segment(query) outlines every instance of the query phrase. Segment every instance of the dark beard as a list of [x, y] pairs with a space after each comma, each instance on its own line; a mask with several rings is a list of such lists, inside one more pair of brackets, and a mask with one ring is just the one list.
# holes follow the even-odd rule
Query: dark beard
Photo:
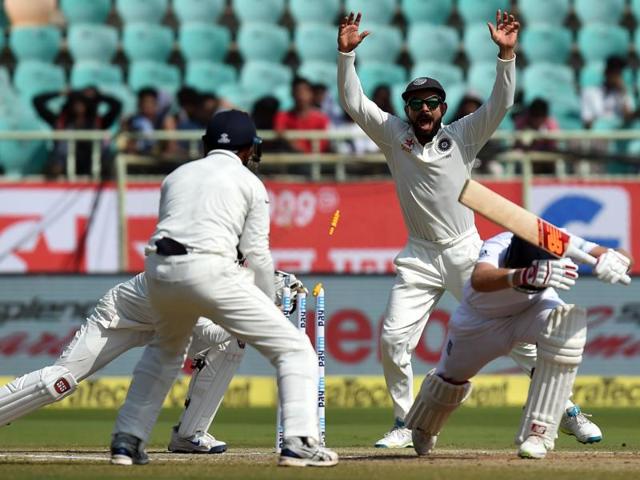
[[428, 134], [421, 131], [419, 126], [418, 119], [412, 123], [412, 127], [416, 136], [416, 137], [421, 144], [424, 145], [432, 141], [440, 129], [442, 122], [442, 118], [434, 122], [431, 130]]
[[258, 174], [259, 168], [259, 162], [254, 161], [250, 159], [245, 163], [245, 167], [250, 170], [250, 171], [256, 175]]

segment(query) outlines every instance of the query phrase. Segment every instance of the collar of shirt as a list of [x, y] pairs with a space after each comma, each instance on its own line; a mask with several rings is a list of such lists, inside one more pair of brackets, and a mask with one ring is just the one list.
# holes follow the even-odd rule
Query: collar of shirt
[[224, 156], [230, 158], [235, 159], [242, 164], [242, 160], [238, 156], [237, 154], [229, 150], [221, 149], [215, 149], [210, 151], [206, 154], [206, 158], [210, 157], [208, 156], [219, 155]]

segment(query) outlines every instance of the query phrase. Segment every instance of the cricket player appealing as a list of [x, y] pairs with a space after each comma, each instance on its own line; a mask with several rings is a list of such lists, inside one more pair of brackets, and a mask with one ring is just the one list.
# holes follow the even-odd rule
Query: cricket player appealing
[[[406, 121], [381, 110], [364, 95], [355, 68], [355, 49], [370, 32], [359, 32], [360, 13], [356, 16], [352, 13], [341, 22], [338, 35], [338, 85], [341, 103], [346, 111], [383, 152], [396, 185], [397, 193], [409, 236], [408, 243], [395, 259], [397, 277], [389, 299], [380, 338], [383, 368], [388, 390], [394, 405], [395, 425], [374, 446], [385, 448], [403, 448], [411, 445], [411, 431], [405, 427], [405, 416], [413, 401], [413, 377], [411, 358], [431, 313], [446, 289], [460, 301], [465, 281], [469, 278], [482, 243], [475, 228], [473, 211], [458, 203], [457, 199], [464, 183], [470, 176], [476, 155], [495, 131], [514, 101], [515, 83], [515, 49], [520, 25], [513, 15], [497, 11], [495, 25], [488, 23], [489, 33], [499, 49], [496, 80], [490, 98], [475, 112], [449, 125], [442, 125], [442, 118], [447, 110], [446, 92], [438, 81], [429, 77], [416, 78], [406, 88], [404, 94]], [[536, 357], [535, 345], [515, 345], [511, 356], [529, 375], [532, 371]], [[587, 419], [581, 415], [580, 426]], [[583, 436], [576, 431], [578, 440]]]
[[[248, 114], [234, 109], [216, 114], [210, 121], [203, 139], [205, 158], [184, 164], [167, 176], [161, 186], [158, 224], [149, 244], [150, 253], [145, 259], [145, 272], [150, 302], [158, 318], [156, 335], [145, 351], [136, 368], [126, 400], [117, 417], [111, 449], [113, 463], [137, 463], [141, 445], [147, 440], [165, 397], [178, 372], [190, 334], [199, 317], [215, 318], [216, 322], [236, 338], [253, 346], [276, 368], [284, 434], [284, 444], [279, 460], [280, 466], [333, 466], [339, 461], [336, 453], [319, 445], [319, 430], [316, 398], [318, 375], [316, 354], [306, 334], [295, 327], [274, 304], [273, 263], [269, 248], [269, 200], [264, 184], [249, 170], [256, 159], [260, 141], [254, 124]], [[235, 262], [237, 249], [246, 256], [248, 268], [243, 268]]]
[[[61, 400], [74, 392], [78, 384], [130, 349], [146, 345], [152, 340], [157, 320], [148, 300], [145, 275], [142, 273], [110, 289], [98, 302], [95, 308], [56, 362], [52, 365], [22, 376], [0, 388], [0, 427], [5, 425], [48, 404]], [[229, 333], [206, 318], [200, 318], [195, 325], [188, 356], [193, 359], [194, 371], [191, 379], [183, 412], [178, 425], [173, 428], [168, 450], [178, 453], [221, 453], [227, 450], [226, 444], [207, 433], [223, 399], [224, 394], [244, 355], [244, 344], [233, 339]], [[281, 292], [284, 285], [284, 277], [288, 277], [294, 299], [302, 283], [291, 274], [276, 271], [274, 282], [276, 292]]]
[[[569, 399], [586, 340], [587, 323], [585, 310], [574, 305], [567, 305], [558, 296], [556, 289], [569, 290], [578, 279], [577, 266], [569, 259], [555, 259], [545, 252], [506, 232], [487, 240], [482, 247], [470, 280], [465, 283], [462, 300], [449, 323], [449, 329], [438, 366], [426, 375], [415, 401], [405, 418], [408, 428], [412, 429], [413, 445], [418, 455], [428, 455], [434, 447], [441, 429], [452, 411], [465, 401], [471, 391], [470, 379], [492, 360], [509, 353], [518, 342], [537, 343], [537, 360], [516, 441], [519, 457], [542, 459], [553, 449], [558, 428], [571, 429], [566, 423], [572, 421], [563, 414], [570, 404]], [[607, 283], [617, 283], [630, 266], [630, 258], [613, 250], [608, 250], [590, 242], [581, 241], [577, 248], [599, 258], [594, 270], [599, 279]]]

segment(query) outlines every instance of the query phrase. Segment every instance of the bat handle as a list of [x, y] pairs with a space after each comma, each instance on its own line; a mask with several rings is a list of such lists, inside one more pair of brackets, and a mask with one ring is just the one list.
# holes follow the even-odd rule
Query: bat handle
[[[595, 266], [597, 262], [597, 259], [591, 255], [583, 251], [571, 244], [570, 243], [565, 256], [569, 257], [576, 261], [580, 263], [587, 264], [593, 266]], [[631, 282], [631, 278], [626, 274], [621, 277], [620, 282], [625, 285], [629, 285]]]

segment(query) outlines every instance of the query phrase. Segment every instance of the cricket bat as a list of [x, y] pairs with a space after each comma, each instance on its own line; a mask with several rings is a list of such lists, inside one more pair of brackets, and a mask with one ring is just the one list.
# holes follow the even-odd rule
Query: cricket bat
[[[569, 257], [578, 262], [594, 266], [597, 262], [596, 258], [576, 247], [575, 240], [579, 238], [564, 231], [477, 182], [469, 179], [465, 184], [459, 197], [459, 202], [533, 245], [538, 247], [558, 258]], [[632, 279], [626, 274], [620, 281], [625, 284], [629, 284]]]

